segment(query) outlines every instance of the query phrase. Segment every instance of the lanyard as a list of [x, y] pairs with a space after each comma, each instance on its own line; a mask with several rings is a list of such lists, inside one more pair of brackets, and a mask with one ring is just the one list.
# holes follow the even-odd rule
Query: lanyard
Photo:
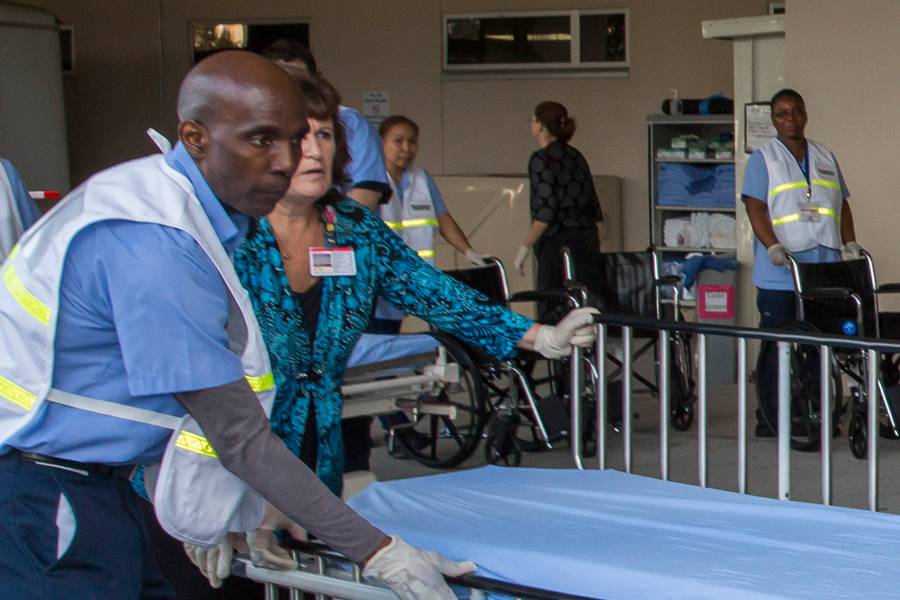
[[807, 185], [806, 196], [808, 200], [811, 198], [812, 191], [809, 170], [809, 148], [808, 143], [804, 139], [804, 156], [802, 160], [803, 161], [796, 159], [784, 143], [776, 138], [776, 141], [783, 146], [788, 153], [793, 157], [805, 178]]

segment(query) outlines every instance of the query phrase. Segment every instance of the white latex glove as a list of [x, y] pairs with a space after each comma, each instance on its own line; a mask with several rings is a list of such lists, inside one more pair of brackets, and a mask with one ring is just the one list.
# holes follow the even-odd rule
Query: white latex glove
[[487, 262], [485, 260], [483, 255], [475, 250], [471, 248], [465, 252], [464, 256], [473, 264], [480, 267], [487, 266]]
[[593, 307], [585, 307], [570, 311], [556, 326], [542, 325], [538, 330], [534, 346], [534, 350], [546, 358], [557, 359], [570, 355], [572, 351], [572, 346], [586, 347], [592, 344], [596, 338], [596, 332], [593, 323], [593, 314], [599, 314], [599, 310]]
[[774, 265], [780, 266], [785, 264], [787, 259], [787, 251], [785, 247], [779, 243], [768, 246], [767, 251], [770, 262]]
[[269, 503], [266, 503], [266, 511], [262, 522], [259, 528], [246, 534], [246, 540], [251, 560], [255, 566], [278, 570], [292, 570], [298, 567], [297, 562], [293, 559], [288, 551], [279, 546], [275, 531], [284, 530], [295, 539], [303, 540], [307, 538], [306, 531]]
[[367, 562], [363, 571], [363, 576], [382, 580], [401, 600], [456, 600], [456, 596], [444, 581], [443, 576], [460, 576], [475, 571], [476, 566], [472, 561], [454, 562], [435, 552], [425, 551], [412, 546], [396, 536], [391, 536], [391, 542], [372, 556]]
[[863, 249], [861, 245], [855, 241], [852, 241], [847, 243], [843, 246], [842, 253], [844, 260], [853, 260], [861, 258], [862, 256]]
[[525, 246], [520, 246], [520, 247], [514, 260], [514, 268], [518, 271], [520, 275], [525, 275], [524, 267], [526, 260], [530, 254], [531, 250]]
[[231, 565], [235, 547], [243, 548], [243, 533], [228, 533], [219, 545], [211, 547], [206, 547], [185, 543], [184, 549], [191, 561], [209, 581], [210, 585], [214, 588], [221, 588], [223, 581], [231, 574]]

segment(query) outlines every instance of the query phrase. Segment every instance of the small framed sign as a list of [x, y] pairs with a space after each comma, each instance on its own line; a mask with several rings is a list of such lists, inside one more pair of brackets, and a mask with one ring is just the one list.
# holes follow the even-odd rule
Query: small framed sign
[[744, 105], [744, 151], [748, 154], [750, 154], [776, 136], [777, 134], [771, 119], [771, 107], [769, 102], [753, 102]]

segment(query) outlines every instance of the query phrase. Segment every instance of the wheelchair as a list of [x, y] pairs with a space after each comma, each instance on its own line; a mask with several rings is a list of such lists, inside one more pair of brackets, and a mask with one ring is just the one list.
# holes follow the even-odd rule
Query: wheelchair
[[[486, 463], [513, 466], [521, 464], [522, 452], [550, 448], [568, 435], [567, 391], [561, 389], [554, 364], [536, 353], [519, 350], [515, 358], [501, 361], [489, 356], [480, 348], [467, 344], [448, 334], [433, 329], [429, 334], [391, 336], [398, 346], [417, 342], [416, 338], [428, 338], [437, 350], [375, 363], [350, 369], [343, 388], [345, 417], [360, 414], [387, 414], [402, 410], [409, 420], [391, 427], [388, 433], [389, 444], [399, 444], [409, 456], [424, 465], [440, 469], [455, 467], [472, 456], [483, 438]], [[505, 306], [512, 302], [535, 302], [539, 300], [566, 300], [574, 307], [575, 300], [565, 291], [521, 292], [511, 296], [503, 266], [497, 259], [488, 258], [488, 266], [445, 272], [484, 295], [487, 302]], [[382, 348], [386, 343], [376, 339], [375, 345]]]
[[[679, 321], [683, 319], [680, 280], [677, 275], [661, 275], [659, 254], [651, 248], [642, 252], [602, 253], [603, 289], [596, 291], [590, 302], [603, 312], [630, 316]], [[650, 374], [633, 370], [631, 377], [654, 396], [659, 396], [659, 368], [661, 351], [670, 352], [670, 423], [677, 431], [688, 431], [694, 420], [695, 383], [693, 371], [692, 335], [681, 331], [672, 331], [667, 349], [658, 348], [658, 331], [636, 329], [632, 334], [637, 343], [632, 355], [632, 364], [649, 352], [654, 352], [654, 372]], [[605, 358], [616, 366], [607, 376], [607, 384], [614, 392], [608, 393], [610, 425], [618, 432], [621, 422], [620, 393], [614, 393], [623, 373], [623, 361], [609, 350]], [[577, 279], [571, 255], [564, 250], [563, 255], [565, 276], [573, 280]], [[594, 385], [599, 385], [593, 360], [589, 372]], [[610, 332], [611, 339], [616, 332], [613, 328]], [[669, 292], [669, 297], [664, 297], [664, 291]]]
[[[821, 371], [818, 347], [801, 344], [790, 344], [791, 447], [797, 450], [814, 451], [819, 447], [823, 426], [830, 435], [839, 434], [839, 424], [844, 414], [849, 411], [848, 442], [852, 454], [859, 459], [867, 457], [867, 403], [874, 400], [879, 406], [879, 435], [894, 439], [900, 438], [898, 418], [900, 414], [900, 361], [891, 354], [879, 354], [877, 398], [870, 399], [867, 388], [868, 354], [862, 350], [834, 347], [828, 372], [833, 379], [831, 405], [834, 409], [830, 419], [821, 415], [820, 388]], [[778, 328], [788, 331], [853, 336], [881, 339], [900, 340], [900, 313], [879, 311], [879, 295], [900, 292], [900, 283], [878, 285], [872, 257], [865, 250], [859, 259], [826, 263], [801, 263], [788, 254], [788, 263], [794, 280], [797, 320], [781, 324]], [[757, 396], [761, 406], [774, 395], [775, 391], [757, 384]], [[774, 432], [776, 427], [769, 412], [761, 410], [762, 415]], [[843, 401], [843, 377], [848, 379], [849, 399]], [[763, 369], [763, 352], [759, 354], [757, 374]]]

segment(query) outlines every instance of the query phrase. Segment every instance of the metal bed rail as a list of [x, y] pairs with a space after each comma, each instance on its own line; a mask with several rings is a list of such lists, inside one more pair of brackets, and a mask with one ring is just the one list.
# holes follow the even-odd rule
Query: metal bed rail
[[[265, 584], [266, 600], [278, 600], [279, 589], [288, 590], [290, 600], [302, 600], [304, 593], [315, 594], [316, 600], [397, 600], [397, 596], [390, 590], [380, 585], [368, 582], [362, 577], [360, 567], [342, 555], [318, 543], [291, 540], [284, 543], [299, 564], [298, 570], [286, 571], [273, 570], [255, 566], [245, 558], [238, 558], [233, 562], [232, 573]], [[514, 584], [474, 575], [468, 575], [457, 578], [447, 578], [448, 583], [467, 589], [469, 600], [485, 600], [488, 594], [499, 594], [515, 600], [592, 600], [585, 597]]]
[[[598, 384], [594, 386], [597, 441], [596, 456], [599, 468], [606, 469], [606, 412], [605, 358], [607, 347], [607, 328], [621, 327], [624, 358], [622, 415], [625, 472], [632, 471], [632, 369], [630, 349], [634, 329], [656, 330], [659, 336], [660, 468], [662, 479], [668, 480], [669, 458], [668, 417], [670, 404], [669, 373], [672, 367], [667, 350], [671, 332], [676, 331], [694, 334], [697, 340], [698, 366], [697, 418], [698, 424], [698, 480], [701, 487], [708, 485], [707, 420], [708, 387], [706, 365], [708, 336], [722, 336], [736, 339], [738, 346], [737, 402], [738, 408], [738, 492], [747, 494], [748, 482], [747, 439], [747, 340], [774, 341], [778, 349], [778, 499], [790, 500], [790, 343], [798, 343], [819, 347], [821, 371], [820, 384], [820, 413], [831, 415], [831, 357], [834, 347], [865, 352], [867, 359], [866, 389], [870, 399], [878, 398], [878, 353], [900, 353], [900, 344], [879, 340], [772, 330], [723, 325], [667, 321], [610, 314], [599, 314], [594, 317], [598, 330], [594, 358], [589, 367]], [[867, 404], [868, 456], [868, 509], [875, 512], [878, 507], [878, 402], [870, 400]], [[821, 435], [821, 478], [822, 504], [831, 505], [832, 498], [831, 434]], [[582, 433], [581, 402], [571, 402], [571, 454], [576, 467], [583, 470], [581, 445]], [[583, 390], [584, 349], [575, 347], [571, 356], [570, 383], [573, 390]]]

